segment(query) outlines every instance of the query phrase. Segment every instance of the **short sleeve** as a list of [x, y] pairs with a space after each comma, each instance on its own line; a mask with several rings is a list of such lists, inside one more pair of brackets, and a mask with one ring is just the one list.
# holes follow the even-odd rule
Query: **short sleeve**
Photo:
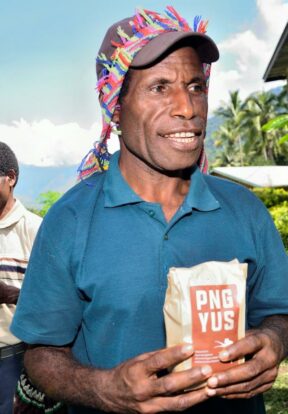
[[262, 225], [258, 230], [257, 235], [257, 247], [258, 259], [257, 269], [254, 275], [252, 275], [250, 286], [248, 285], [249, 290], [248, 309], [248, 325], [251, 327], [257, 327], [265, 317], [278, 314], [288, 314], [288, 257], [286, 253], [280, 236], [269, 213], [264, 209]]
[[82, 320], [82, 302], [75, 285], [72, 259], [76, 225], [76, 216], [68, 211], [59, 212], [57, 208], [45, 217], [36, 238], [20, 294], [15, 315], [12, 322], [11, 329], [12, 333], [25, 342], [32, 344], [40, 344], [61, 346], [73, 342]]

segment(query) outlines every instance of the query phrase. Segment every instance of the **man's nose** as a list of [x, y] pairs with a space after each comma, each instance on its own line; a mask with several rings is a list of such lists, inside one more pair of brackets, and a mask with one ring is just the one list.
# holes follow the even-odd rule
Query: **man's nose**
[[185, 89], [179, 88], [173, 97], [173, 100], [171, 112], [171, 116], [186, 119], [191, 119], [194, 115], [194, 109], [195, 102], [193, 102], [193, 98], [189, 92], [189, 91]]

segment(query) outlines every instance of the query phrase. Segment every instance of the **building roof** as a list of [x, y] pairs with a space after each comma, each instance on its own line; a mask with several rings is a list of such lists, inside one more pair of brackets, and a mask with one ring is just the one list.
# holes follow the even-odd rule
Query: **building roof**
[[288, 187], [288, 166], [248, 166], [246, 167], [220, 167], [212, 169], [211, 175], [219, 176], [244, 185], [250, 187]]
[[288, 22], [279, 40], [275, 50], [266, 70], [263, 76], [264, 81], [266, 82], [284, 79], [287, 79], [288, 75]]

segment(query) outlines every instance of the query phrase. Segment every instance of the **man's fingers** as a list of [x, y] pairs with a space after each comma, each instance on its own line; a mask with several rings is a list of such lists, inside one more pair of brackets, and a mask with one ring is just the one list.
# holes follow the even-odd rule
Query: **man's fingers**
[[192, 356], [193, 352], [193, 348], [191, 344], [186, 344], [182, 345], [176, 346], [169, 348], [154, 353], [148, 358], [143, 361], [145, 369], [148, 375], [152, 375], [162, 370], [167, 369], [183, 361]]
[[156, 395], [170, 395], [176, 393], [182, 392], [190, 388], [195, 388], [200, 385], [204, 383], [211, 374], [212, 370], [210, 366], [204, 366], [186, 370], [179, 372], [171, 373], [155, 380], [153, 385]]
[[244, 356], [255, 354], [263, 348], [263, 339], [261, 334], [251, 334], [240, 340], [231, 345], [221, 352], [220, 351], [219, 356], [220, 360], [225, 362], [240, 359], [246, 357]]
[[150, 352], [144, 353], [139, 355], [134, 358], [134, 360], [140, 362], [138, 361], [142, 361], [146, 360], [156, 353], [160, 351], [152, 351]]
[[206, 390], [208, 396], [213, 396], [218, 395], [216, 396], [243, 394], [248, 394], [256, 390], [260, 389], [263, 385], [271, 387], [275, 379], [277, 372], [277, 370], [271, 369], [252, 379], [230, 385], [229, 384], [222, 386], [218, 384], [217, 388], [210, 388], [211, 380], [210, 384], [208, 379]]
[[246, 362], [236, 367], [223, 372], [220, 372], [216, 374], [211, 376], [208, 380], [208, 386], [212, 388], [217, 388], [225, 386], [231, 384], [237, 384], [242, 382], [246, 382], [256, 377], [260, 378], [262, 373], [269, 372], [275, 379], [277, 375], [278, 369], [276, 366], [271, 368], [266, 366], [266, 361], [261, 358], [256, 358]]
[[249, 361], [246, 363], [230, 369], [226, 371], [217, 373], [211, 376], [208, 380], [208, 386], [212, 388], [217, 388], [225, 386], [229, 384], [235, 384], [252, 379], [259, 373], [260, 367], [251, 361]]
[[207, 386], [206, 391], [208, 396], [220, 396], [231, 399], [236, 398], [248, 398], [265, 391], [271, 388], [278, 372], [278, 368], [277, 359], [271, 347], [271, 341], [269, 337], [266, 333], [253, 332], [244, 338], [220, 353], [219, 356], [222, 361], [228, 361], [237, 359], [249, 355], [253, 357], [250, 360], [242, 364], [222, 372], [216, 373], [207, 380]]
[[246, 390], [242, 392], [238, 392], [238, 390], [237, 389], [234, 393], [231, 389], [231, 387], [227, 387], [222, 389], [221, 388], [216, 390], [212, 389], [206, 389], [207, 396], [212, 397], [216, 396], [221, 397], [223, 397], [229, 399], [234, 399], [245, 398], [245, 399], [254, 397], [254, 396], [269, 390], [273, 386], [273, 382], [265, 384], [262, 384], [255, 388], [250, 390]]
[[143, 408], [143, 412], [147, 413], [166, 412], [172, 412], [183, 411], [195, 405], [208, 399], [208, 398], [203, 388], [200, 390], [192, 391], [187, 393], [175, 396], [167, 397], [158, 397], [154, 398], [147, 402], [143, 403], [143, 407], [139, 407], [140, 409]]

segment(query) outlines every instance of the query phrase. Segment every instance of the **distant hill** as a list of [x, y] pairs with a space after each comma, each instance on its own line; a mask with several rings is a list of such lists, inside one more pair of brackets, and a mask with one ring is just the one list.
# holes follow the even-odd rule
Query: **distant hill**
[[48, 167], [39, 167], [20, 164], [20, 172], [19, 181], [15, 189], [15, 194], [23, 203], [27, 207], [37, 207], [37, 199], [41, 193], [44, 193], [48, 191], [55, 191], [63, 193], [75, 184], [77, 175], [77, 169], [78, 165], [72, 166]]

